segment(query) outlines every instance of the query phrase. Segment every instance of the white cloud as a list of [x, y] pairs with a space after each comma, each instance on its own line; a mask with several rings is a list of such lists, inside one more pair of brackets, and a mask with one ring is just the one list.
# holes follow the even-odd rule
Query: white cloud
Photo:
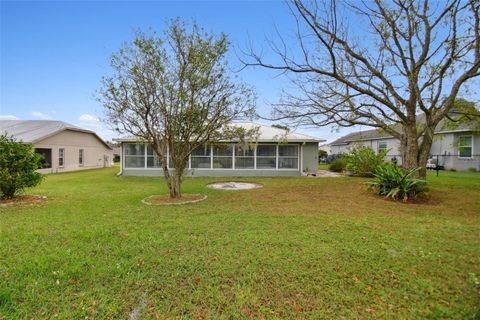
[[19, 118], [13, 115], [0, 115], [0, 120], [19, 120]]
[[82, 114], [81, 116], [80, 114], [79, 121], [94, 122], [99, 122], [99, 119], [96, 117], [92, 115], [88, 114]]
[[93, 115], [89, 114], [82, 114], [78, 119], [79, 122], [75, 125], [95, 132], [105, 140], [113, 140], [111, 139], [117, 136], [117, 134], [113, 131], [109, 129], [108, 129], [106, 125], [100, 121], [100, 119]]
[[44, 113], [37, 111], [32, 111], [34, 112], [30, 112], [30, 115], [37, 118], [44, 120], [51, 120], [52, 118], [51, 116], [45, 113]]

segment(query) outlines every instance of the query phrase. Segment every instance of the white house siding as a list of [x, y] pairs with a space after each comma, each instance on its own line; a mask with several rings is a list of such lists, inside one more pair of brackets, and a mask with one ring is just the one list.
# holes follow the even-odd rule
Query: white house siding
[[[466, 170], [473, 168], [480, 170], [480, 136], [471, 134], [473, 132], [450, 132], [444, 133], [435, 134], [430, 153], [434, 158], [434, 162], [436, 162], [436, 156], [439, 155], [439, 165], [443, 165], [447, 169]], [[364, 145], [363, 146], [371, 146], [377, 153], [380, 142], [386, 142], [389, 150], [387, 154], [386, 160], [390, 160], [395, 155], [398, 163], [401, 164], [401, 160], [399, 148], [399, 140], [392, 138], [387, 138], [385, 139], [374, 139], [347, 143], [349, 144], [335, 145], [331, 145], [332, 154], [349, 153], [354, 146]], [[473, 143], [473, 158], [460, 158], [457, 145], [458, 138], [465, 135], [472, 135]]]
[[[436, 134], [432, 146], [430, 154], [434, 156], [439, 155], [439, 164], [444, 166], [446, 169], [467, 170], [474, 167], [476, 170], [480, 170], [480, 136], [475, 135], [471, 132], [451, 132], [453, 133]], [[459, 157], [458, 144], [458, 140], [460, 136], [472, 136], [473, 152], [473, 156], [470, 158], [463, 158]]]
[[[34, 143], [35, 148], [51, 149], [52, 155], [52, 161], [51, 168], [41, 169], [40, 172], [44, 173], [61, 172], [86, 169], [106, 167], [110, 167], [113, 160], [113, 151], [109, 148], [91, 133], [70, 130], [66, 130]], [[59, 149], [64, 149], [64, 163], [63, 167], [59, 167]], [[84, 160], [83, 165], [79, 165], [79, 150], [84, 149]]]

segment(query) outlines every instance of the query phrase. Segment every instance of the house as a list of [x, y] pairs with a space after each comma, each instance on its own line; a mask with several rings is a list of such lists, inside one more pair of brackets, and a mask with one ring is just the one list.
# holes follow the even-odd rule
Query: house
[[319, 146], [319, 150], [324, 151], [328, 154], [327, 155], [333, 154], [332, 153], [330, 144], [323, 144]]
[[[189, 157], [188, 168], [185, 174], [192, 176], [297, 176], [305, 172], [316, 171], [318, 166], [318, 143], [326, 140], [288, 131], [283, 129], [251, 123], [237, 123], [233, 126], [239, 126], [249, 130], [253, 128], [258, 128], [258, 134], [256, 140], [246, 144], [241, 144], [237, 141], [225, 141], [215, 144], [207, 144], [194, 150]], [[149, 143], [133, 138], [114, 139], [121, 143], [121, 175], [154, 176], [164, 175], [160, 163]]]
[[83, 129], [61, 121], [41, 120], [0, 120], [0, 134], [6, 134], [20, 141], [33, 144], [37, 153], [43, 155], [43, 163], [44, 167], [37, 171], [44, 173], [61, 172], [93, 168], [110, 167], [113, 160], [113, 151], [95, 132]]
[[[480, 170], [480, 138], [473, 124], [462, 124], [455, 128], [451, 128], [442, 121], [437, 127], [430, 153], [431, 158], [430, 162], [434, 168], [437, 165], [446, 169], [465, 170], [473, 169]], [[399, 164], [402, 163], [399, 140], [385, 132], [374, 129], [358, 132], [350, 133], [336, 140], [330, 144], [332, 154], [348, 153], [355, 146], [367, 146], [371, 147], [378, 152], [382, 150], [388, 150], [386, 160], [396, 158]]]

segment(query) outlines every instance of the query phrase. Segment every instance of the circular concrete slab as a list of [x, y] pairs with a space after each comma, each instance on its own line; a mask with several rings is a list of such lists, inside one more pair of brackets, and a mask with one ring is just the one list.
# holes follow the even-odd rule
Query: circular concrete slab
[[226, 190], [245, 190], [261, 188], [264, 186], [259, 184], [254, 183], [238, 182], [216, 182], [218, 183], [213, 183], [206, 186], [213, 189]]

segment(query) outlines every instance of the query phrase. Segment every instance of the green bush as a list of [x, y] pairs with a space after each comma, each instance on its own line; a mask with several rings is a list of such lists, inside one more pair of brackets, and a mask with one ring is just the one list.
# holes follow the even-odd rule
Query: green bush
[[369, 182], [369, 186], [377, 191], [379, 195], [396, 200], [402, 199], [404, 201], [408, 200], [408, 198], [413, 198], [426, 191], [426, 181], [415, 177], [416, 172], [421, 168], [415, 168], [407, 170], [397, 166], [390, 162], [378, 167], [374, 175], [377, 179], [373, 182]]
[[13, 198], [15, 194], [28, 187], [32, 187], [40, 183], [43, 177], [40, 173], [38, 173], [34, 170], [41, 168], [41, 162], [42, 156], [35, 153], [34, 150], [33, 145], [15, 141], [15, 140], [4, 135], [0, 135], [0, 196], [3, 198]]
[[477, 169], [473, 167], [471, 167], [467, 169], [469, 170], [467, 171], [472, 172], [477, 172]]
[[361, 146], [352, 148], [350, 153], [345, 156], [346, 162], [347, 162], [346, 169], [352, 172], [354, 175], [364, 177], [373, 177], [377, 167], [384, 163], [384, 158], [388, 151], [384, 149], [377, 154], [371, 147]]
[[332, 161], [329, 166], [329, 170], [335, 172], [341, 172], [344, 170], [345, 170], [347, 163], [344, 157], [340, 157]]

